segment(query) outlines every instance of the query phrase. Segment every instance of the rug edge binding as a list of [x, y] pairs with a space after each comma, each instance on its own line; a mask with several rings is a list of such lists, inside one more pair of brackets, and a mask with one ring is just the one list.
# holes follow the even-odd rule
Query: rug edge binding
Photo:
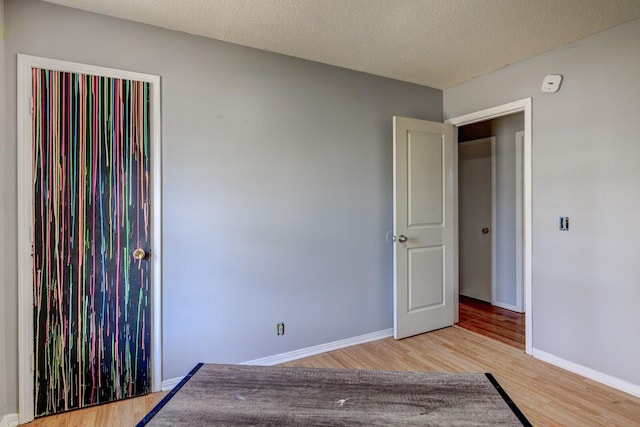
[[[271, 366], [315, 355], [352, 346], [361, 344], [393, 336], [393, 328], [383, 330], [354, 337], [309, 347], [280, 354], [258, 359], [256, 359], [240, 363], [242, 365]], [[170, 391], [183, 380], [184, 376], [167, 380], [162, 382], [162, 391]]]
[[524, 427], [532, 427], [532, 424], [528, 420], [524, 414], [513, 400], [499, 383], [495, 377], [490, 373], [485, 373], [486, 377], [500, 395], [504, 401], [516, 417]]
[[159, 403], [136, 424], [136, 427], [142, 427], [148, 424], [155, 415], [166, 405], [181, 388], [185, 384], [190, 380], [193, 375], [205, 364], [199, 363], [186, 375], [182, 379]]

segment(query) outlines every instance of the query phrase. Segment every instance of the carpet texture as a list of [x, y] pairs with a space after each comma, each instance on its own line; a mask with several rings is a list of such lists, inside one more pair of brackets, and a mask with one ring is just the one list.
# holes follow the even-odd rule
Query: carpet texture
[[213, 426], [284, 426], [288, 425], [307, 426], [426, 426], [433, 425], [466, 426], [488, 425], [495, 426], [513, 426], [530, 425], [490, 374], [442, 373], [328, 369], [200, 364], [148, 415], [137, 426], [180, 426], [184, 425]]

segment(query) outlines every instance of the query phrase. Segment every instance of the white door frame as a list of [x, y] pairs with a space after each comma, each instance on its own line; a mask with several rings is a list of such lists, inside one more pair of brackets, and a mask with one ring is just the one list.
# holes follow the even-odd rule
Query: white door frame
[[[496, 305], [495, 296], [497, 293], [497, 270], [496, 247], [496, 235], [495, 231], [497, 227], [496, 216], [496, 202], [497, 198], [496, 187], [496, 138], [493, 136], [484, 138], [456, 143], [458, 150], [461, 145], [469, 146], [486, 143], [490, 143], [490, 173], [491, 177], [490, 194], [491, 222], [490, 226], [491, 240], [491, 264], [490, 268], [491, 272], [491, 304]], [[459, 200], [456, 196], [456, 201], [459, 209]], [[461, 246], [458, 241], [458, 252]], [[458, 185], [454, 186], [459, 190], [459, 180]], [[458, 218], [460, 218], [460, 214], [458, 211]], [[459, 168], [459, 162], [457, 167]]]
[[524, 310], [524, 286], [523, 269], [524, 259], [523, 252], [524, 250], [523, 243], [523, 165], [524, 131], [518, 131], [515, 135], [515, 149], [516, 165], [515, 169], [516, 185], [516, 305], [515, 307], [516, 311], [522, 313]]
[[[523, 216], [523, 269], [525, 316], [525, 352], [531, 356], [533, 348], [532, 335], [532, 224], [532, 98], [524, 99], [456, 117], [445, 121], [457, 127], [488, 120], [520, 112], [524, 112], [524, 127], [523, 166]], [[458, 167], [457, 160], [454, 164], [454, 175], [457, 179]], [[457, 144], [454, 144], [454, 160], [457, 159]], [[457, 211], [457, 181], [455, 186], [455, 201]], [[456, 280], [456, 289], [460, 285]], [[456, 305], [456, 321], [458, 309]], [[458, 289], [455, 290], [457, 296]], [[456, 223], [456, 231], [458, 226]]]
[[18, 190], [18, 345], [18, 403], [20, 424], [34, 420], [33, 333], [33, 266], [31, 254], [32, 236], [31, 220], [33, 212], [31, 117], [32, 68], [38, 68], [119, 78], [148, 82], [150, 86], [151, 103], [150, 107], [151, 149], [152, 156], [150, 165], [152, 178], [151, 205], [151, 305], [151, 338], [152, 356], [151, 367], [152, 391], [161, 391], [161, 348], [161, 215], [161, 149], [160, 76], [151, 75], [19, 54], [17, 74], [18, 82], [17, 116]]

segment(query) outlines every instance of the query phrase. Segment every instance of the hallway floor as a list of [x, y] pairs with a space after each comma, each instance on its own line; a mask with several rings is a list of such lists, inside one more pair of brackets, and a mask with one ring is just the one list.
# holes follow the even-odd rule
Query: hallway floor
[[524, 313], [519, 313], [493, 306], [489, 303], [460, 295], [459, 304], [459, 323], [456, 325], [507, 344], [524, 351], [525, 347], [525, 317]]

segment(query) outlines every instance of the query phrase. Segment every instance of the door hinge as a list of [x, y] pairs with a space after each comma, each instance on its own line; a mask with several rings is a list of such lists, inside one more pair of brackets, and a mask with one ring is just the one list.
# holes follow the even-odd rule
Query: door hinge
[[34, 255], [35, 244], [34, 239], [34, 231], [33, 226], [31, 226], [29, 227], [30, 245], [30, 256], [33, 257]]
[[35, 369], [35, 362], [34, 353], [31, 353], [30, 368], [32, 373]]
[[30, 97], [29, 107], [30, 111], [30, 115], [33, 115], [34, 113], [34, 104], [33, 99], [34, 98]]

